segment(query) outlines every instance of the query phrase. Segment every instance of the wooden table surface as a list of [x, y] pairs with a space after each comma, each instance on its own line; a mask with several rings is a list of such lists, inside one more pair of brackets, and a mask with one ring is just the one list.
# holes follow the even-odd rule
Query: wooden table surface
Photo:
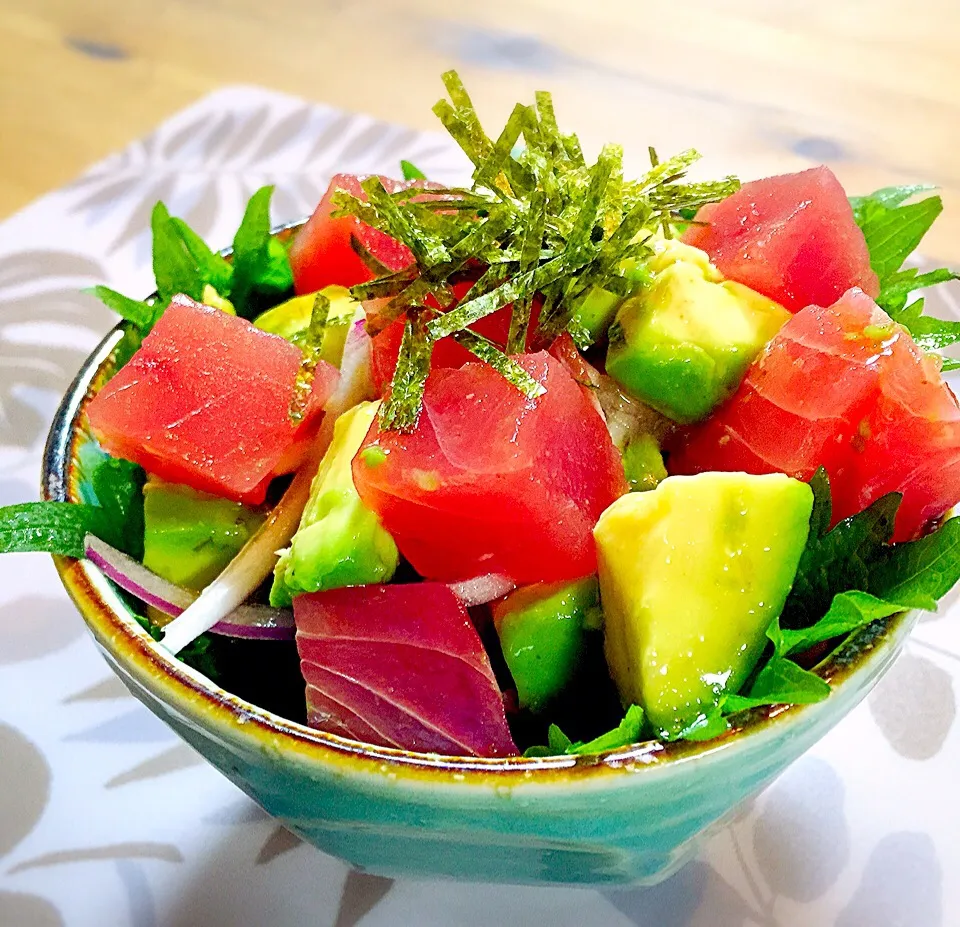
[[435, 124], [429, 107], [443, 92], [438, 75], [451, 65], [459, 68], [483, 115], [496, 129], [515, 100], [529, 98], [537, 87], [553, 90], [562, 126], [575, 129], [592, 150], [605, 140], [621, 141], [638, 164], [650, 143], [666, 153], [694, 145], [703, 152], [708, 173], [735, 172], [746, 178], [828, 161], [852, 193], [888, 184], [924, 181], [941, 186], [947, 210], [923, 248], [928, 253], [960, 264], [960, 2], [953, 0], [690, 0], [657, 4], [634, 0], [375, 0], [0, 0], [0, 147], [0, 214], [6, 216], [217, 86], [252, 82], [424, 128]]

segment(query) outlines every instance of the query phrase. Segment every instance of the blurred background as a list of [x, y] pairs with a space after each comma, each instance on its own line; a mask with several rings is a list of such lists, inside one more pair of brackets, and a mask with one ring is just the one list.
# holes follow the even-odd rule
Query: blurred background
[[850, 192], [862, 193], [887, 184], [925, 181], [942, 187], [946, 209], [923, 248], [929, 255], [960, 262], [960, 55], [960, 4], [955, 0], [694, 0], [678, 3], [648, 3], [638, 0], [499, 0], [472, 3], [425, 0], [5, 0], [0, 3], [0, 105], [4, 157], [0, 181], [0, 215], [5, 217], [43, 193], [70, 180], [89, 164], [149, 132], [160, 121], [208, 92], [228, 84], [256, 84], [419, 128], [436, 128], [430, 107], [443, 91], [438, 75], [449, 67], [459, 68], [487, 124], [499, 128], [513, 103], [541, 87], [554, 91], [561, 125], [577, 130], [590, 151], [605, 141], [620, 141], [638, 165], [649, 143], [668, 153], [695, 145], [704, 154], [705, 173], [737, 172], [743, 179], [828, 161]]

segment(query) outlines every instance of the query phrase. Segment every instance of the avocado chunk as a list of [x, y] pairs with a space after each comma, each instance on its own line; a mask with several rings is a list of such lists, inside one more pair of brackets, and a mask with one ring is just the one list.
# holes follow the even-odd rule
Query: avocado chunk
[[[320, 353], [321, 359], [339, 367], [342, 358], [346, 337], [349, 327], [361, 305], [350, 296], [349, 290], [341, 286], [331, 285], [319, 291], [331, 301]], [[292, 298], [260, 314], [253, 322], [254, 326], [264, 331], [279, 335], [299, 347], [303, 345], [310, 323], [316, 292]]]
[[299, 525], [289, 547], [281, 551], [275, 569], [270, 601], [273, 606], [289, 606], [296, 595], [348, 586], [388, 582], [396, 570], [399, 557], [396, 545], [375, 514], [362, 503], [353, 481], [351, 463], [377, 414], [380, 402], [363, 402], [341, 415], [335, 423], [333, 439], [322, 460], [311, 486], [310, 495]]
[[167, 482], [151, 475], [144, 486], [144, 566], [171, 582], [199, 592], [220, 573], [266, 519], [263, 511], [179, 484]]
[[599, 589], [596, 577], [591, 576], [571, 582], [541, 583], [520, 588], [494, 606], [493, 615], [505, 660], [516, 685], [520, 707], [538, 712], [570, 682], [578, 667], [583, 649], [585, 630], [599, 626]]
[[650, 283], [621, 305], [610, 328], [606, 372], [629, 392], [679, 424], [698, 422], [734, 392], [754, 358], [791, 315], [783, 307], [739, 283], [723, 280], [704, 252], [678, 242], [662, 241], [647, 268], [653, 272]]
[[622, 496], [602, 514], [594, 532], [597, 544], [607, 663], [624, 705], [640, 703], [660, 737], [674, 738], [714, 707], [723, 693], [739, 691], [765, 648], [767, 627], [783, 608], [806, 543], [813, 498], [809, 485], [780, 474], [759, 475], [731, 472], [707, 472], [692, 476], [670, 476], [651, 491]]
[[655, 437], [651, 434], [642, 432], [629, 439], [622, 453], [625, 474], [631, 491], [647, 491], [655, 488], [667, 475], [659, 445]]

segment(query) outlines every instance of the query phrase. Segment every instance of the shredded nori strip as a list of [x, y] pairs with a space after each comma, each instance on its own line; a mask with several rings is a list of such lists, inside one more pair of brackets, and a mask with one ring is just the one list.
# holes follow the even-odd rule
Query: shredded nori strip
[[298, 424], [302, 421], [306, 411], [317, 365], [320, 359], [320, 352], [329, 317], [330, 299], [319, 291], [315, 296], [309, 325], [301, 346], [303, 355], [296, 377], [288, 412], [291, 423]]
[[415, 428], [419, 419], [426, 380], [429, 370], [433, 344], [428, 338], [424, 327], [422, 313], [412, 311], [406, 320], [395, 372], [388, 397], [381, 407], [379, 415], [380, 427], [385, 430], [410, 431]]
[[455, 333], [453, 337], [457, 342], [495, 370], [531, 400], [545, 393], [545, 387], [534, 379], [524, 368], [497, 347], [493, 342], [470, 330], [466, 329]]
[[[405, 315], [404, 337], [389, 400], [380, 412], [382, 428], [412, 428], [417, 420], [433, 342], [452, 336], [516, 384], [523, 381], [509, 355], [524, 352], [529, 344], [546, 345], [566, 329], [583, 341], [575, 316], [579, 301], [596, 286], [624, 298], [639, 286], [636, 270], [652, 254], [648, 239], [655, 234], [671, 235], [673, 226], [702, 205], [727, 197], [740, 186], [735, 178], [688, 184], [685, 171], [700, 157], [692, 148], [664, 161], [650, 148], [651, 168], [637, 180], [624, 179], [622, 149], [616, 145], [605, 145], [595, 163], [587, 165], [577, 136], [560, 132], [550, 94], [538, 91], [533, 105], [517, 104], [494, 141], [486, 134], [460, 77], [452, 71], [442, 75], [450, 99], [439, 100], [433, 110], [474, 166], [471, 188], [408, 189], [388, 193], [376, 176], [363, 181], [367, 203], [342, 191], [334, 195], [335, 216], [351, 214], [405, 244], [415, 256], [414, 266], [353, 288], [355, 299], [388, 301], [368, 324], [372, 332]], [[506, 352], [469, 330], [475, 322], [512, 304]], [[451, 284], [471, 277], [480, 277], [452, 309]], [[534, 301], [543, 299], [535, 332], [529, 332]]]

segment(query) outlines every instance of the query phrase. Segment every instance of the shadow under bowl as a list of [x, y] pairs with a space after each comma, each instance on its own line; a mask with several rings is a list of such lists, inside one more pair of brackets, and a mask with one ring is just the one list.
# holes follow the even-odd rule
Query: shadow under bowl
[[[105, 658], [130, 691], [212, 764], [282, 824], [313, 845], [364, 870], [387, 876], [446, 877], [515, 883], [574, 883], [586, 885], [650, 885], [665, 879], [694, 854], [702, 840], [837, 724], [868, 692], [897, 655], [916, 620], [917, 612], [902, 613], [866, 626], [816, 671], [832, 684], [831, 696], [820, 704], [758, 709], [738, 715], [733, 731], [707, 743], [646, 743], [599, 756], [501, 759], [454, 758], [373, 747], [314, 730], [271, 713], [231, 694], [173, 657], [143, 630], [116, 589], [89, 561], [54, 558], [64, 584]], [[94, 351], [64, 397], [53, 423], [44, 457], [43, 490], [46, 499], [77, 502], [90, 497], [80, 456], [96, 446], [86, 423], [85, 405], [111, 372], [122, 330], [118, 327]]]

